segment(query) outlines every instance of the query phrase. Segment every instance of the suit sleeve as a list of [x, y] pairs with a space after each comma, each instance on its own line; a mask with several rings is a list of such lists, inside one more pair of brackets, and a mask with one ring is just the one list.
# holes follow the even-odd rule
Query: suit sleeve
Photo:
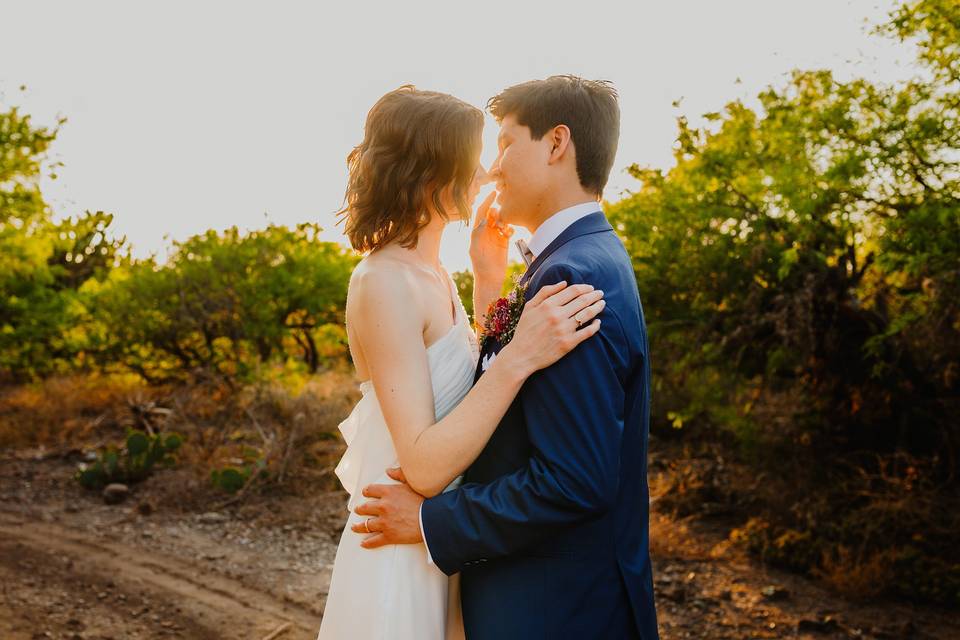
[[[467, 564], [517, 553], [562, 528], [572, 526], [610, 510], [618, 495], [620, 451], [623, 427], [625, 394], [618, 372], [626, 368], [629, 351], [621, 326], [609, 304], [601, 315], [601, 330], [553, 365], [530, 376], [519, 394], [533, 452], [525, 466], [488, 484], [468, 484], [425, 501], [422, 507], [423, 535], [435, 564], [448, 575], [458, 572]], [[552, 266], [538, 279], [541, 286], [565, 280], [571, 284], [585, 282], [583, 277], [569, 266]]]

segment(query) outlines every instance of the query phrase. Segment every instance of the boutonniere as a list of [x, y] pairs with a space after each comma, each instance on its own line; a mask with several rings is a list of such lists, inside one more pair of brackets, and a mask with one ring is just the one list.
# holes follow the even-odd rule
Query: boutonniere
[[504, 297], [498, 298], [490, 304], [480, 326], [482, 346], [486, 346], [487, 341], [491, 339], [496, 340], [502, 348], [513, 338], [514, 332], [519, 321], [525, 302], [526, 284], [520, 284], [518, 279], [508, 294]]

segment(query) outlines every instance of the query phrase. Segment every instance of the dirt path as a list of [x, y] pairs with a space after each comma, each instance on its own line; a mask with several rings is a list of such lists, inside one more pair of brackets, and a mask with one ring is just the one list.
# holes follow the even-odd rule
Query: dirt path
[[[221, 638], [261, 638], [289, 622], [284, 638], [315, 638], [320, 618], [308, 610], [276, 598], [272, 594], [246, 587], [234, 580], [223, 577], [166, 555], [152, 553], [125, 545], [105, 542], [87, 534], [51, 523], [31, 522], [0, 513], [0, 560], [7, 571], [57, 565], [58, 559], [69, 566], [71, 575], [62, 575], [64, 586], [76, 588], [91, 580], [115, 585], [109, 590], [98, 591], [93, 602], [99, 607], [106, 606], [114, 612], [125, 608], [134, 620], [148, 611], [141, 602], [129, 603], [130, 595], [149, 594], [144, 600], [160, 603], [161, 611], [173, 607], [176, 617], [161, 621], [161, 613], [151, 614], [150, 621], [160, 623], [160, 630], [182, 631], [185, 637]], [[31, 627], [39, 621], [28, 615], [25, 620]], [[110, 599], [111, 591], [127, 596]], [[85, 598], [79, 606], [88, 611]]]
[[960, 640], [960, 614], [940, 608], [888, 600], [850, 600], [805, 577], [767, 567], [744, 555], [702, 522], [674, 520], [661, 514], [654, 514], [651, 524], [651, 534], [658, 619], [662, 640], [695, 639], [730, 640], [767, 638], [909, 640]]
[[[70, 478], [76, 464], [60, 459], [26, 459], [22, 456], [0, 459], [0, 640], [108, 640], [179, 638], [203, 640], [262, 640], [280, 630], [275, 640], [314, 640], [319, 626], [337, 542], [345, 515], [345, 495], [339, 491], [252, 498], [246, 503], [217, 511], [208, 506], [182, 503], [190, 488], [181, 488], [174, 477], [161, 474], [136, 487], [127, 502], [108, 507], [96, 493], [83, 491]], [[767, 638], [904, 640], [913, 639], [946, 640], [960, 638], [960, 617], [954, 612], [900, 602], [851, 602], [805, 578], [763, 567], [727, 545], [721, 532], [706, 529], [694, 521], [677, 521], [658, 513], [651, 523], [658, 613], [662, 640]], [[163, 491], [178, 500], [171, 506]]]

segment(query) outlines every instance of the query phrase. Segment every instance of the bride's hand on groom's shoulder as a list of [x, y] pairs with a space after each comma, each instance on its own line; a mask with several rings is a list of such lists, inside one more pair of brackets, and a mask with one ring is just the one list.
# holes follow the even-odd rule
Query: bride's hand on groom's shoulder
[[526, 303], [516, 327], [513, 338], [501, 352], [498, 358], [509, 358], [514, 366], [518, 367], [528, 375], [553, 364], [580, 344], [600, 330], [600, 319], [596, 317], [604, 310], [603, 292], [588, 284], [567, 285], [565, 281], [541, 287], [533, 298]]
[[400, 483], [393, 485], [374, 484], [363, 488], [362, 495], [371, 499], [359, 505], [354, 510], [357, 515], [368, 516], [365, 520], [351, 526], [351, 530], [356, 533], [369, 535], [361, 543], [362, 547], [369, 549], [392, 544], [416, 544], [423, 541], [419, 520], [420, 507], [425, 498], [409, 487], [401, 469], [387, 469], [388, 476]]

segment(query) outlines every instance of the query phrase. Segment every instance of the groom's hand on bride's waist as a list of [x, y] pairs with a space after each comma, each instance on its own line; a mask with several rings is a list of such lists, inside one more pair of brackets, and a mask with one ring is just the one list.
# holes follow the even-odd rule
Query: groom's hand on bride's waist
[[416, 544], [423, 541], [419, 523], [419, 512], [421, 504], [425, 498], [414, 491], [408, 486], [401, 470], [397, 468], [387, 470], [388, 475], [402, 484], [390, 485], [369, 485], [363, 489], [362, 495], [371, 499], [355, 507], [355, 514], [366, 516], [365, 520], [351, 526], [352, 531], [362, 534], [369, 534], [361, 543], [362, 547], [370, 549], [391, 544]]

